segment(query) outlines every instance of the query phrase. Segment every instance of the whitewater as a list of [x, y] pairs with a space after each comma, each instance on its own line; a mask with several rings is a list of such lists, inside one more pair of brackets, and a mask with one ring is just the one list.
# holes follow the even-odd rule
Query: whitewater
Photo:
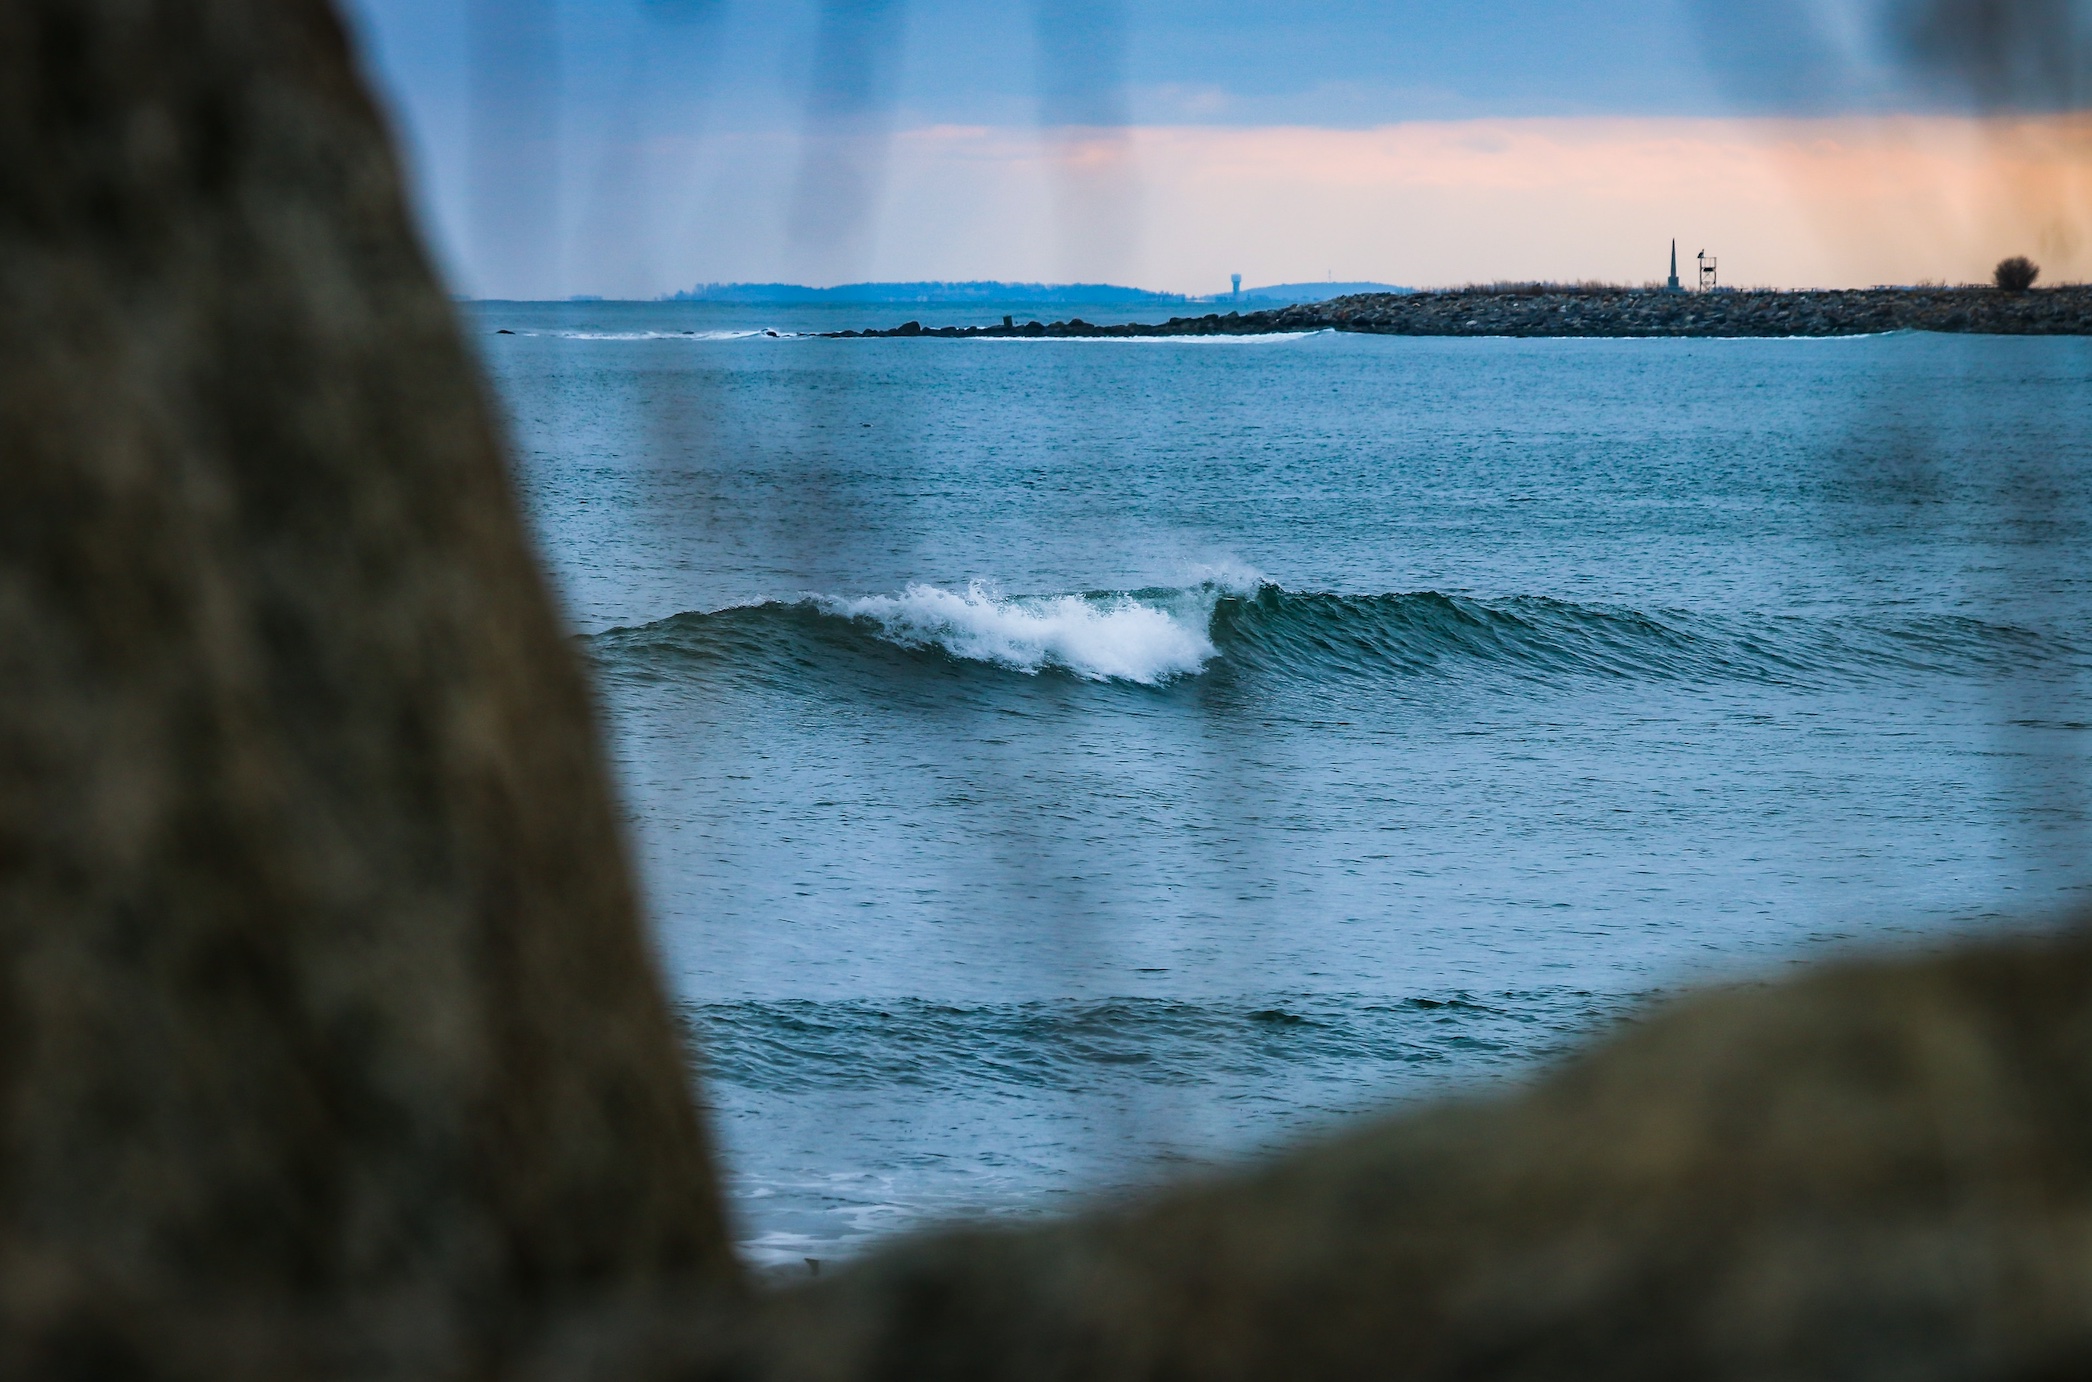
[[[2092, 355], [2081, 341], [1903, 335], [1837, 342], [1429, 340], [1318, 335], [1245, 349], [985, 350], [945, 341], [821, 339], [816, 332], [892, 323], [846, 312], [665, 304], [500, 305], [471, 318], [516, 436], [520, 489], [600, 694], [661, 955], [718, 1138], [745, 1253], [782, 1270], [952, 1215], [1027, 1215], [1262, 1149], [1332, 1120], [1526, 1072], [1656, 994], [1854, 948], [1905, 946], [2061, 914], [2086, 896], [2092, 593], [2080, 556], [2092, 534]], [[1016, 309], [949, 309], [956, 323]]]
[[1217, 591], [1164, 604], [1126, 595], [1093, 597], [1069, 594], [1026, 598], [999, 598], [984, 583], [973, 582], [962, 593], [918, 583], [899, 595], [816, 601], [818, 608], [877, 627], [885, 637], [903, 646], [937, 646], [958, 657], [977, 659], [1033, 674], [1050, 665], [1089, 680], [1119, 679], [1149, 685], [1197, 671], [1216, 653], [1207, 629]]

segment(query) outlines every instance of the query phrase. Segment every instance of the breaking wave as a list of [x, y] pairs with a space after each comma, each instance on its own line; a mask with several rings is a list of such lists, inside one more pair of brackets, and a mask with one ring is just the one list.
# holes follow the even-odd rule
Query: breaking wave
[[826, 613], [870, 624], [886, 639], [905, 648], [937, 648], [954, 657], [991, 663], [1030, 674], [1052, 666], [1088, 680], [1121, 680], [1148, 685], [1200, 671], [1217, 653], [1209, 629], [1218, 590], [1183, 592], [1159, 600], [1131, 595], [1063, 595], [1039, 598], [1001, 598], [976, 583], [961, 593], [931, 585], [911, 585], [901, 595], [815, 602]]
[[844, 649], [894, 652], [1030, 675], [1053, 672], [1086, 681], [1156, 686], [1217, 671], [1326, 680], [1396, 673], [1416, 677], [1488, 673], [1528, 680], [1619, 679], [1742, 681], [1807, 686], [1914, 675], [2007, 674], [2082, 662], [2081, 649], [2053, 634], [1961, 616], [1927, 615], [1875, 620], [1653, 612], [1532, 596], [1486, 599], [1428, 591], [1366, 595], [1290, 591], [1272, 583], [1217, 579], [1179, 588], [1010, 597], [980, 583], [960, 589], [918, 583], [893, 596], [813, 597], [673, 616], [644, 626], [609, 630], [590, 639], [599, 657], [627, 669], [664, 666], [678, 658], [734, 661], [753, 668], [783, 660], [801, 673]]

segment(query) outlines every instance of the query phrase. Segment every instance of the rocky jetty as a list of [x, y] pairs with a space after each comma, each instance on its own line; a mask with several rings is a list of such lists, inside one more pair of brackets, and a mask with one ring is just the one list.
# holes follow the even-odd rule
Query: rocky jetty
[[1985, 286], [1807, 291], [1741, 291], [1681, 292], [1609, 288], [1581, 289], [1537, 285], [1505, 289], [1463, 289], [1402, 294], [1363, 294], [1263, 311], [1172, 318], [1163, 323], [1098, 325], [1079, 320], [929, 328], [912, 321], [888, 330], [825, 333], [845, 337], [1145, 337], [1251, 335], [1326, 330], [1395, 335], [1555, 337], [1746, 337], [1843, 336], [1903, 330], [1995, 334], [2092, 335], [2092, 286], [2074, 285], [2012, 293]]

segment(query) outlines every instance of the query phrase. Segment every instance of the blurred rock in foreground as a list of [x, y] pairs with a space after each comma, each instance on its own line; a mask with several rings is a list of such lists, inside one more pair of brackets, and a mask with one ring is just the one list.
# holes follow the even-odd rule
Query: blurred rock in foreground
[[570, 1308], [619, 1305], [665, 1286], [698, 1296], [736, 1281], [679, 1055], [636, 914], [584, 687], [524, 540], [474, 372], [404, 214], [394, 164], [333, 15], [319, 0], [0, 0], [0, 1108], [0, 1375], [15, 1378], [489, 1376]]

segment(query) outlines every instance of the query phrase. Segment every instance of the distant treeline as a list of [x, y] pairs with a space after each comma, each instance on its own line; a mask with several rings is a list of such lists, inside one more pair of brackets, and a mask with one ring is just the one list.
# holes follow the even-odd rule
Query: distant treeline
[[983, 302], [1056, 304], [1077, 303], [1172, 304], [1190, 300], [1185, 296], [1106, 284], [1048, 284], [987, 281], [952, 282], [930, 281], [922, 282], [865, 282], [823, 288], [781, 283], [740, 283], [706, 284], [672, 294], [670, 300], [760, 304], [963, 303]]

